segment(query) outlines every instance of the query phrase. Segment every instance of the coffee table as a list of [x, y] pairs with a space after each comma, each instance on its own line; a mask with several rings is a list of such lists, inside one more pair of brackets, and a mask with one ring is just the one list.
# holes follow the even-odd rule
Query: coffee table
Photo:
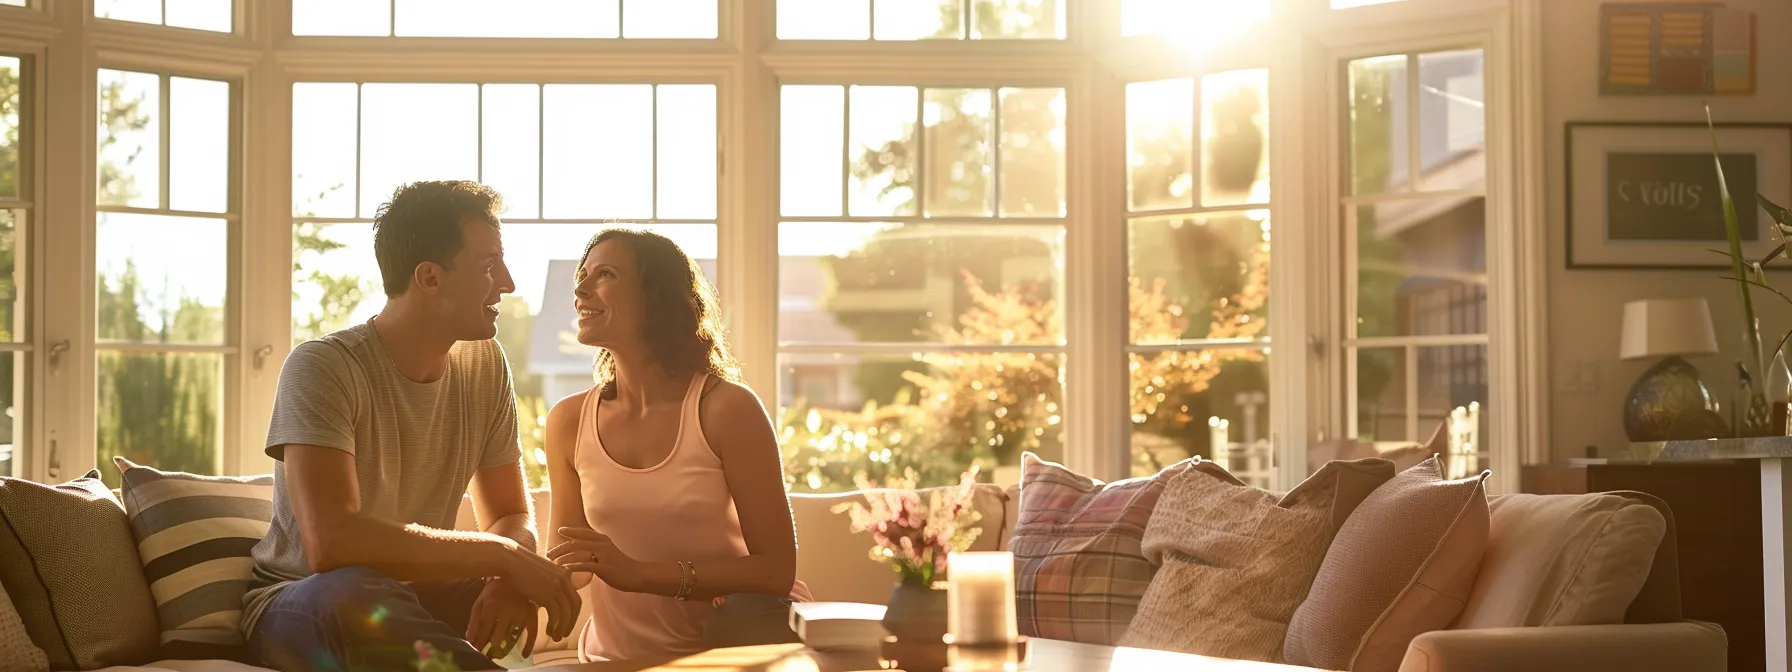
[[[720, 649], [671, 661], [585, 663], [539, 668], [530, 672], [633, 672], [644, 670], [671, 672], [717, 672], [731, 670], [742, 672], [851, 672], [880, 669], [876, 653], [866, 651], [815, 652], [807, 650], [800, 643]], [[1126, 648], [1052, 640], [1031, 639], [1025, 671], [1030, 672], [1074, 672], [1095, 671], [1118, 672], [1173, 670], [1192, 672], [1314, 672], [1312, 668], [1225, 659], [1163, 651]]]

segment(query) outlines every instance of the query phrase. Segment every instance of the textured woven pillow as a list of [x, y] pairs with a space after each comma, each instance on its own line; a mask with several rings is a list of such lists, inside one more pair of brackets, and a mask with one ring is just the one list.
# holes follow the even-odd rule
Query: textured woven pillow
[[1621, 624], [1648, 577], [1666, 530], [1666, 518], [1649, 504], [1620, 495], [1598, 494], [1551, 496], [1515, 494], [1494, 497], [1490, 505], [1491, 525], [1487, 549], [1468, 602], [1452, 629]]
[[162, 471], [134, 464], [120, 457], [114, 459], [122, 475], [125, 506], [157, 611], [164, 657], [178, 659], [240, 659], [245, 644], [240, 629], [241, 607], [252, 567], [251, 548], [264, 537], [270, 525], [273, 476], [217, 477]]
[[1243, 484], [1213, 462], [1204, 461], [1170, 480], [1146, 528], [1142, 547], [1147, 559], [1162, 564], [1145, 593], [1136, 616], [1119, 643], [1123, 646], [1166, 650], [1235, 659], [1280, 663], [1287, 624], [1306, 596], [1337, 529], [1367, 496], [1395, 475], [1393, 464], [1377, 458], [1346, 462], [1332, 461], [1280, 499], [1275, 494]]
[[143, 576], [125, 512], [101, 479], [97, 469], [61, 485], [48, 485], [12, 478], [0, 478], [0, 579], [34, 643], [46, 653], [52, 670], [91, 670], [117, 665], [140, 665], [154, 661], [157, 651], [155, 605]]
[[1489, 511], [1483, 482], [1490, 472], [1466, 479], [1445, 480], [1434, 456], [1395, 476], [1372, 493], [1349, 517], [1334, 538], [1307, 597], [1290, 621], [1284, 652], [1289, 663], [1324, 669], [1363, 672], [1392, 672], [1398, 668], [1412, 639], [1423, 633], [1447, 628], [1460, 614], [1472, 588], [1488, 536]]
[[1107, 483], [1083, 475], [1023, 452], [1019, 512], [1011, 548], [1016, 564], [1017, 627], [1021, 635], [1104, 645], [1115, 645], [1128, 627], [1157, 568], [1140, 549], [1144, 531], [1166, 483], [1195, 464], [1189, 459], [1169, 466], [1156, 475]]
[[18, 612], [13, 605], [3, 586], [0, 586], [0, 672], [45, 672], [48, 668], [48, 659], [44, 651], [31, 641]]

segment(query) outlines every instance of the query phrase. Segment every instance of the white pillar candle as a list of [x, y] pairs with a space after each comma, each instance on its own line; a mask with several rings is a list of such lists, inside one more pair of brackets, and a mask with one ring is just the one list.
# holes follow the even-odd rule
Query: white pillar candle
[[1010, 643], [1017, 640], [1014, 588], [1014, 560], [1011, 552], [963, 552], [950, 555], [948, 569], [948, 630], [955, 645], [980, 645]]

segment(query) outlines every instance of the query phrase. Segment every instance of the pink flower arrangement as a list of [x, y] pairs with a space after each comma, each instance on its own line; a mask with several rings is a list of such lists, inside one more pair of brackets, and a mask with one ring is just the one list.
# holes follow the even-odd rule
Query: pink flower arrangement
[[978, 467], [964, 473], [958, 486], [926, 490], [861, 488], [864, 501], [838, 504], [831, 511], [850, 513], [852, 532], [870, 532], [874, 542], [869, 554], [873, 560], [889, 563], [905, 584], [927, 587], [946, 578], [949, 554], [966, 550], [982, 531], [974, 526], [982, 517], [971, 503]]

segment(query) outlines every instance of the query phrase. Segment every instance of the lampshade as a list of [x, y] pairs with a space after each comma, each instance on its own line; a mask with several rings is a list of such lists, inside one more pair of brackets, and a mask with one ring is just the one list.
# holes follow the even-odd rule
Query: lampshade
[[1718, 353], [1718, 348], [1707, 301], [1702, 298], [1682, 299], [1648, 299], [1627, 302], [1624, 308], [1620, 358], [1625, 359]]

